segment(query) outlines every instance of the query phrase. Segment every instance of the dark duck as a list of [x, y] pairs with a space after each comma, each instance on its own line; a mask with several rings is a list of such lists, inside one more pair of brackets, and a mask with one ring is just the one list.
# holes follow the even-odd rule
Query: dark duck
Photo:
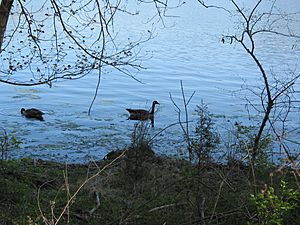
[[152, 106], [150, 110], [140, 109], [131, 109], [127, 108], [126, 110], [130, 113], [129, 120], [140, 120], [142, 121], [147, 120], [151, 120], [151, 124], [153, 128], [154, 126], [154, 119], [155, 105], [160, 103], [156, 102], [158, 101], [153, 101]]
[[35, 108], [26, 109], [22, 108], [21, 110], [21, 114], [25, 116], [26, 118], [40, 120], [40, 121], [44, 121], [43, 114], [45, 114], [41, 111]]

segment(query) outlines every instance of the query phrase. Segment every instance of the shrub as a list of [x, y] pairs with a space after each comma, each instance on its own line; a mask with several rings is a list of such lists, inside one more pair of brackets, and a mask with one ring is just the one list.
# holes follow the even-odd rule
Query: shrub
[[[274, 188], [266, 186], [261, 192], [256, 195], [252, 194], [250, 198], [254, 203], [256, 207], [259, 221], [259, 224], [269, 225], [273, 224], [282, 225], [284, 216], [285, 216], [298, 206], [298, 199], [300, 196], [300, 192], [291, 188], [287, 188], [287, 182], [281, 180], [281, 181], [278, 193], [276, 193]], [[258, 224], [256, 223], [249, 223], [252, 224]]]
[[198, 118], [195, 128], [194, 134], [190, 138], [189, 152], [194, 160], [196, 160], [199, 164], [203, 162], [207, 162], [211, 160], [212, 156], [212, 153], [216, 148], [220, 142], [219, 134], [216, 131], [214, 127], [214, 123], [212, 119], [212, 116], [209, 111], [207, 105], [202, 102], [201, 105], [198, 105], [196, 111]]
[[17, 139], [14, 133], [13, 132], [9, 134], [8, 134], [4, 128], [2, 128], [2, 132], [0, 134], [0, 145], [1, 157], [1, 161], [6, 160], [7, 160], [8, 156], [8, 152], [13, 149], [18, 149], [20, 144], [21, 144], [21, 141]]
[[[248, 160], [253, 148], [255, 134], [257, 127], [253, 126], [248, 126], [238, 122], [235, 122], [233, 130], [228, 131], [233, 135], [228, 142], [227, 146], [228, 150], [228, 164], [231, 164], [233, 162], [239, 162], [243, 163], [247, 158]], [[270, 135], [265, 135], [267, 136], [263, 136], [260, 142], [259, 149], [255, 163], [259, 166], [270, 166], [270, 155], [271, 139]]]
[[126, 169], [125, 167], [126, 174], [136, 182], [144, 176], [147, 170], [143, 168], [145, 163], [152, 155], [153, 157], [154, 153], [152, 149], [150, 144], [148, 132], [149, 132], [149, 126], [147, 126], [144, 122], [140, 122], [135, 124], [133, 134], [132, 132], [131, 139], [132, 140], [127, 150], [125, 163], [126, 161]]

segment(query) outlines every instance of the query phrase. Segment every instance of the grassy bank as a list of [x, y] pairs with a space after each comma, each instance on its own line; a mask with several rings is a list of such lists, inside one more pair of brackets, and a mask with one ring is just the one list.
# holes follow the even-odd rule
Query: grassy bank
[[214, 158], [214, 153], [224, 150], [218, 147], [220, 140], [219, 136], [213, 128], [213, 124], [208, 114], [199, 108], [201, 115], [195, 133], [187, 137], [188, 145], [187, 151], [191, 160], [186, 160], [173, 157], [164, 157], [156, 155], [151, 148], [151, 139], [148, 134], [149, 127], [142, 123], [135, 125], [131, 144], [123, 150], [114, 151], [109, 153], [105, 160], [84, 164], [62, 164], [48, 161], [28, 159], [16, 160], [6, 160], [10, 149], [18, 146], [18, 141], [5, 133], [2, 148], [2, 159], [0, 163], [0, 224], [40, 225], [44, 224], [49, 225], [82, 225], [86, 224], [97, 225], [101, 224], [152, 225], [185, 225], [248, 224], [281, 225], [285, 224], [294, 225], [299, 224], [300, 218], [300, 205], [299, 162], [290, 157], [277, 164], [270, 161], [269, 153], [272, 149], [268, 135], [261, 140], [260, 151], [256, 158], [252, 162], [251, 154], [253, 135], [253, 128], [238, 124], [234, 124], [233, 141], [228, 142], [226, 153], [218, 163]]
[[[254, 182], [248, 167], [240, 164], [223, 165], [214, 163], [206, 163], [198, 166], [182, 159], [161, 157], [154, 155], [151, 150], [139, 151], [127, 149], [125, 152], [112, 154], [105, 160], [84, 165], [67, 165], [45, 161], [28, 159], [8, 161], [2, 161], [0, 173], [0, 224], [102, 224], [235, 224], [277, 224], [275, 223], [263, 223], [266, 218], [258, 213], [258, 206], [264, 202], [251, 200], [251, 193], [258, 197], [258, 193], [265, 193], [272, 188], [276, 189], [274, 195], [286, 202], [292, 203], [296, 206], [281, 215], [282, 224], [299, 224], [299, 199], [291, 199], [282, 193], [281, 180], [286, 180], [287, 189], [299, 191], [293, 170], [273, 167], [256, 170], [256, 181]], [[269, 202], [270, 213], [276, 211], [277, 203]]]

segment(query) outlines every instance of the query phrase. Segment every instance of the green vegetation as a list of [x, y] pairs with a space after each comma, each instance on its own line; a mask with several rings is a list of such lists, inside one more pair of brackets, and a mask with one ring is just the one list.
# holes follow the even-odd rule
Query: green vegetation
[[[130, 224], [135, 225], [172, 224], [278, 224], [300, 224], [300, 211], [299, 156], [292, 155], [284, 143], [285, 136], [292, 131], [287, 130], [288, 113], [298, 109], [296, 104], [298, 92], [295, 88], [300, 76], [290, 57], [285, 64], [277, 54], [272, 58], [281, 60], [268, 63], [260, 52], [267, 50], [271, 46], [264, 46], [259, 42], [272, 38], [274, 43], [285, 43], [275, 47], [293, 50], [292, 54], [298, 55], [299, 36], [292, 28], [298, 16], [297, 12], [285, 12], [276, 4], [276, 0], [266, 1], [259, 0], [249, 5], [233, 0], [227, 5], [206, 4], [205, 0], [197, 0], [201, 6], [226, 12], [233, 23], [223, 30], [229, 31], [220, 38], [222, 43], [240, 45], [258, 69], [258, 73], [253, 72], [259, 81], [254, 87], [245, 81], [241, 94], [245, 99], [261, 117], [257, 127], [243, 125], [237, 121], [230, 133], [233, 140], [221, 140], [227, 143], [220, 143], [220, 137], [215, 128], [213, 119], [204, 103], [197, 107], [198, 120], [192, 133], [189, 128], [188, 105], [195, 92], [186, 100], [181, 80], [181, 88], [184, 110], [180, 109], [170, 94], [171, 99], [177, 109], [180, 128], [187, 143], [186, 151], [190, 160], [156, 156], [151, 147], [152, 138], [148, 138], [148, 127], [142, 123], [136, 125], [132, 137], [132, 144], [126, 149], [110, 152], [105, 160], [84, 165], [69, 165], [30, 159], [8, 160], [9, 153], [19, 147], [20, 142], [13, 133], [7, 133], [5, 129], [0, 130], [0, 224], [48, 225], [65, 224]], [[101, 4], [90, 1], [86, 4], [82, 4], [74, 11], [75, 1], [68, 5], [63, 1], [51, 1], [52, 8], [45, 4], [33, 13], [31, 5], [17, 1], [17, 7], [12, 7], [14, 1], [1, 1], [0, 50], [4, 63], [1, 68], [4, 72], [0, 82], [15, 85], [37, 85], [46, 84], [51, 87], [53, 82], [60, 79], [79, 79], [94, 71], [99, 72], [98, 81], [94, 98], [88, 112], [89, 115], [98, 92], [103, 66], [116, 69], [135, 79], [135, 73], [144, 67], [139, 62], [138, 52], [141, 44], [153, 38], [153, 30], [145, 29], [148, 34], [117, 47], [118, 36], [114, 29], [115, 18], [120, 18], [124, 15], [135, 16], [140, 15], [127, 5], [128, 1], [105, 1]], [[168, 1], [139, 1], [135, 3], [152, 3], [156, 15], [162, 23], [168, 9], [175, 9], [185, 2], [181, 1], [174, 5], [169, 5]], [[272, 154], [272, 138], [269, 133], [275, 135], [285, 153], [282, 164], [270, 161]], [[19, 15], [19, 22], [10, 29], [6, 29], [8, 19], [11, 14]], [[18, 80], [16, 74], [29, 68], [33, 79]], [[51, 24], [58, 17], [62, 26], [53, 26], [56, 30], [45, 30], [44, 24]], [[259, 101], [261, 106], [251, 103], [252, 97], [248, 98], [249, 93]], [[67, 128], [78, 129], [77, 125], [70, 123]], [[285, 65], [282, 71], [275, 69], [279, 65]], [[181, 112], [185, 113], [185, 121], [181, 122]], [[277, 37], [290, 38], [291, 42], [286, 39], [273, 39]], [[276, 132], [278, 125], [283, 128]], [[61, 35], [52, 35], [53, 31]], [[24, 39], [24, 33], [30, 34]], [[216, 154], [221, 159], [216, 161]], [[7, 44], [2, 46], [6, 38]], [[64, 43], [72, 39], [72, 43]]]
[[[264, 189], [259, 193], [255, 197], [252, 193], [251, 198], [254, 202], [256, 206], [259, 217], [259, 224], [267, 224], [265, 225], [273, 224], [282, 225], [285, 215], [289, 216], [289, 213], [297, 207], [299, 203], [298, 201], [300, 192], [294, 189], [287, 187], [287, 182], [281, 180], [279, 189], [277, 194], [275, 193], [275, 189], [266, 185]], [[290, 220], [289, 223], [290, 225]]]
[[1, 161], [3, 161], [7, 159], [9, 152], [11, 149], [15, 150], [19, 148], [19, 146], [21, 143], [22, 142], [18, 140], [13, 132], [8, 134], [6, 130], [3, 127], [0, 132], [0, 145]]
[[132, 144], [125, 149], [112, 152], [107, 155], [107, 159], [85, 165], [74, 164], [70, 165], [31, 159], [13, 160], [2, 160], [2, 166], [0, 172], [0, 224], [48, 225], [61, 224], [138, 224], [181, 224], [297, 224], [300, 220], [300, 199], [298, 179], [299, 171], [295, 168], [290, 167], [276, 166], [270, 163], [262, 167], [255, 168], [255, 179], [253, 179], [253, 171], [247, 162], [243, 163], [241, 159], [229, 160], [223, 163], [216, 163], [211, 157], [206, 162], [202, 156], [200, 164], [181, 159], [157, 156], [152, 150], [148, 135], [148, 127], [142, 123], [136, 125], [132, 137]]
[[31, 159], [7, 160], [7, 156], [10, 150], [18, 148], [20, 143], [14, 135], [7, 133], [4, 129], [1, 138], [1, 148], [2, 154], [0, 176], [0, 224], [50, 225], [61, 224], [158, 224], [280, 224], [296, 224], [300, 219], [299, 211], [300, 207], [299, 169], [295, 163], [286, 159], [290, 166], [273, 164], [270, 160], [271, 139], [268, 135], [260, 141], [260, 148], [255, 163], [250, 163], [255, 127], [242, 125], [236, 122], [231, 131], [231, 138], [225, 145], [227, 152], [223, 157], [223, 161], [216, 162], [214, 156], [220, 149], [220, 137], [214, 126], [213, 117], [209, 112], [206, 104], [202, 103], [196, 110], [198, 118], [193, 133], [186, 132], [188, 144], [186, 152], [190, 154], [190, 160], [157, 156], [152, 149], [148, 126], [142, 122], [135, 125], [131, 138], [131, 143], [126, 149], [113, 151], [108, 154], [105, 160], [84, 165], [76, 164], [70, 165]]
[[[300, 217], [297, 213], [300, 209], [299, 204], [299, 190], [292, 178], [292, 171], [287, 169], [276, 173], [277, 180], [270, 184], [269, 172], [260, 176], [258, 187], [264, 189], [266, 183], [269, 188], [265, 193], [253, 194], [254, 187], [248, 177], [249, 168], [245, 167], [222, 165], [210, 163], [197, 166], [187, 161], [171, 158], [164, 158], [153, 155], [145, 157], [143, 162], [137, 167], [135, 161], [124, 156], [112, 164], [96, 177], [89, 181], [83, 189], [79, 191], [62, 217], [58, 224], [198, 224], [245, 224], [249, 222], [256, 225], [260, 220], [262, 224], [296, 224]], [[64, 165], [48, 162], [26, 159], [18, 161], [5, 161], [1, 170], [0, 183], [0, 212], [0, 224], [54, 224], [70, 197], [83, 182], [112, 161], [108, 160], [87, 165]], [[88, 213], [96, 206], [95, 199], [95, 192], [100, 194], [100, 206], [92, 213]], [[282, 186], [276, 187], [280, 181], [285, 179], [290, 181]], [[269, 171], [276, 171], [275, 167]], [[126, 171], [131, 167], [131, 172]], [[47, 223], [42, 222], [47, 218]]]
[[213, 152], [217, 147], [220, 142], [219, 136], [214, 127], [214, 123], [212, 119], [212, 116], [209, 111], [207, 105], [202, 102], [201, 105], [198, 105], [196, 111], [198, 118], [195, 128], [194, 135], [189, 137], [190, 143], [188, 150], [192, 157], [191, 158], [196, 160], [198, 164], [205, 163], [213, 159]]

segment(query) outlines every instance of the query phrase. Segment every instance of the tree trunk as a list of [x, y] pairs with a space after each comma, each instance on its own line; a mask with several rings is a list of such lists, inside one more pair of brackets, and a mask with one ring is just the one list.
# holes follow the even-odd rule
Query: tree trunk
[[2, 50], [2, 45], [7, 24], [10, 12], [13, 2], [13, 0], [1, 0], [0, 7], [0, 53]]
[[255, 136], [253, 148], [252, 157], [252, 162], [254, 163], [258, 152], [259, 150], [260, 141], [263, 133], [263, 131], [266, 126], [267, 122], [269, 118], [274, 105], [274, 103], [272, 99], [268, 104], [266, 110], [264, 114], [264, 117], [261, 124], [258, 132], [256, 136]]

